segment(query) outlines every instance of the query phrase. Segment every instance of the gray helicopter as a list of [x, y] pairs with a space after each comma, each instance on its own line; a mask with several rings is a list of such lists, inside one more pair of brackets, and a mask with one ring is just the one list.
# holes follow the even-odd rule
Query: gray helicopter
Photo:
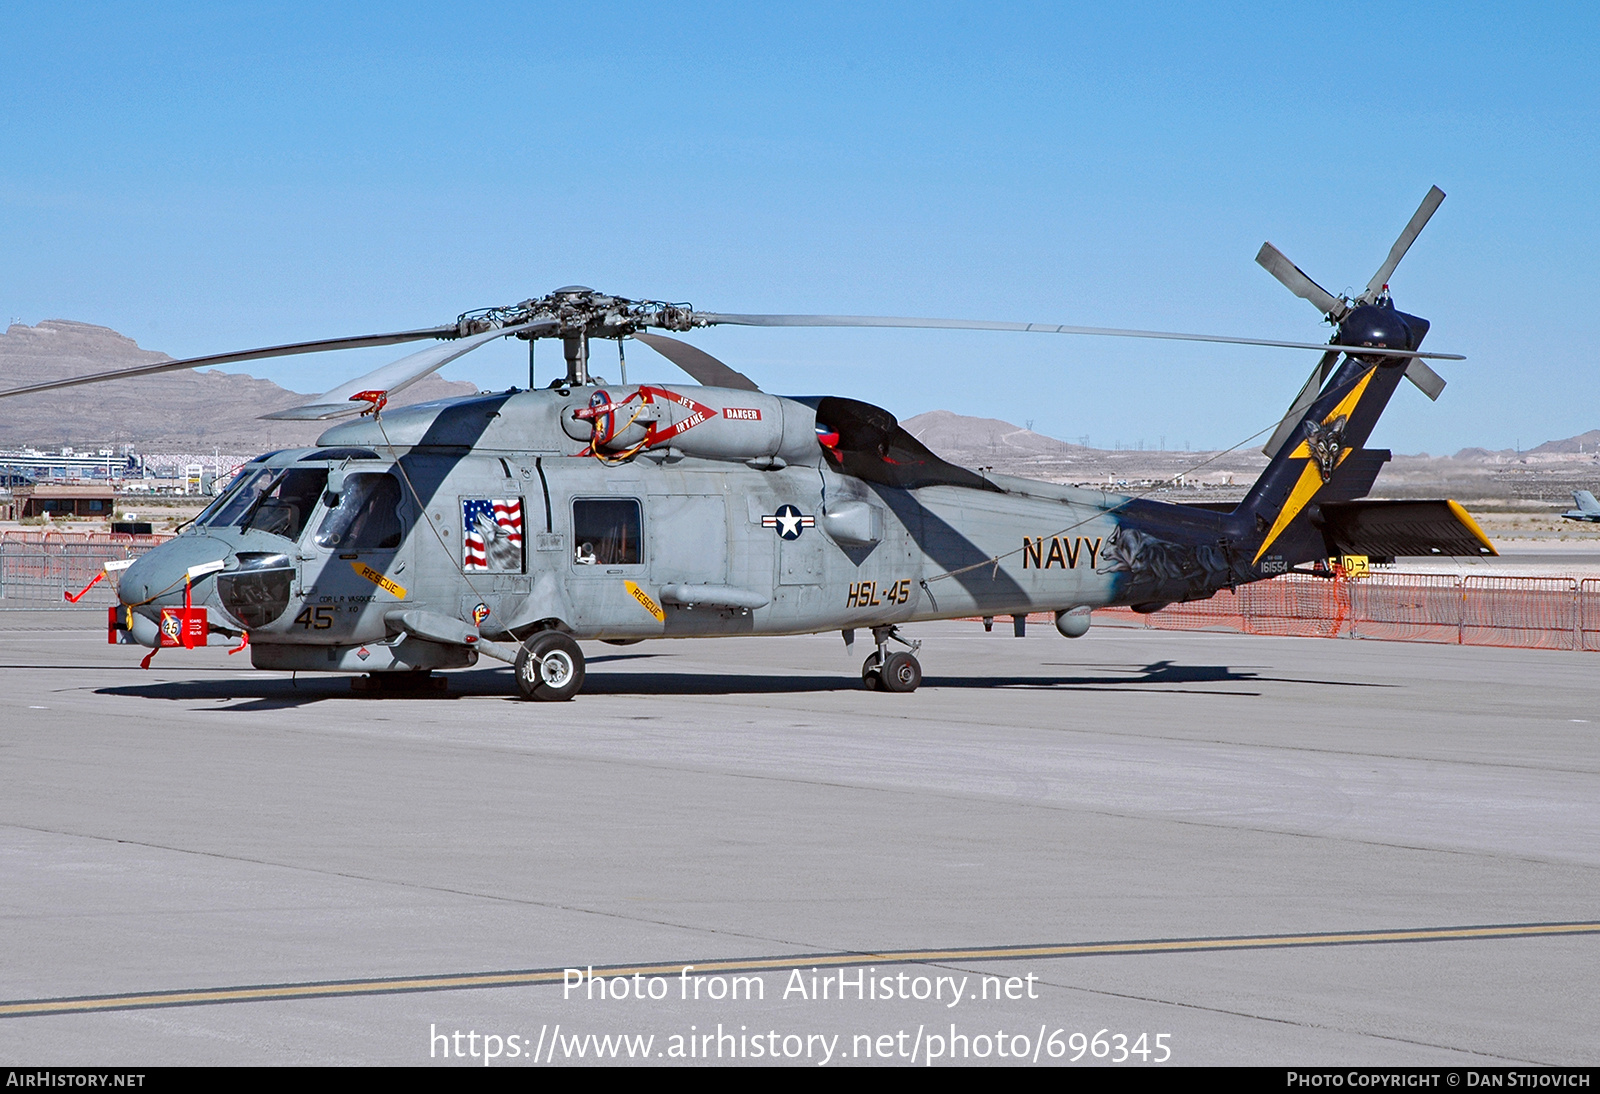
[[[1363, 501], [1389, 453], [1363, 446], [1402, 377], [1436, 398], [1444, 384], [1423, 358], [1462, 359], [1418, 350], [1429, 323], [1395, 310], [1386, 282], [1444, 195], [1433, 189], [1363, 293], [1351, 300], [1325, 292], [1268, 243], [1256, 259], [1336, 328], [1329, 344], [1149, 331], [978, 321], [846, 316], [720, 314], [571, 287], [517, 305], [464, 314], [450, 326], [271, 347], [131, 368], [0, 392], [1, 398], [152, 373], [318, 351], [432, 340], [440, 342], [269, 418], [313, 420], [359, 415], [327, 430], [315, 446], [256, 457], [184, 532], [124, 568], [110, 622], [113, 638], [151, 649], [239, 642], [257, 668], [370, 674], [369, 679], [407, 681], [490, 657], [513, 665], [520, 694], [534, 700], [571, 700], [584, 684], [583, 639], [617, 643], [676, 638], [871, 632], [873, 649], [861, 669], [867, 688], [909, 693], [921, 683], [916, 643], [900, 629], [921, 620], [1009, 616], [1052, 611], [1063, 636], [1083, 636], [1095, 608], [1123, 604], [1145, 613], [1344, 555], [1495, 554], [1491, 542], [1455, 502]], [[887, 410], [849, 398], [772, 396], [711, 355], [666, 334], [721, 324], [975, 329], [1204, 341], [1319, 350], [1321, 359], [1266, 448], [1271, 462], [1238, 506], [1193, 506], [977, 472], [947, 463], [907, 433]], [[383, 411], [388, 398], [454, 358], [502, 337], [561, 339], [567, 373], [543, 390], [510, 390]], [[636, 340], [667, 356], [700, 385], [605, 383], [588, 371], [591, 340]]]

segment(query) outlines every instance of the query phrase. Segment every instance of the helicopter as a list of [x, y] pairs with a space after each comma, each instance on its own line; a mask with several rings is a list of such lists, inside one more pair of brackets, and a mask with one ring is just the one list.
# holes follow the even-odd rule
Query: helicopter
[[[435, 340], [435, 344], [266, 418], [340, 421], [309, 447], [256, 456], [180, 534], [121, 567], [109, 638], [151, 650], [235, 642], [259, 669], [366, 674], [367, 681], [415, 681], [489, 657], [512, 665], [519, 695], [529, 700], [569, 701], [583, 689], [586, 640], [626, 645], [647, 639], [841, 633], [848, 647], [859, 630], [873, 638], [861, 675], [868, 689], [911, 693], [923, 675], [906, 625], [938, 619], [1011, 616], [1050, 611], [1062, 636], [1085, 635], [1094, 609], [1121, 604], [1146, 613], [1348, 555], [1494, 555], [1491, 542], [1456, 502], [1365, 499], [1390, 452], [1363, 447], [1402, 378], [1436, 399], [1445, 383], [1424, 360], [1464, 358], [1419, 350], [1430, 323], [1395, 309], [1388, 278], [1445, 195], [1433, 187], [1361, 294], [1339, 297], [1321, 288], [1268, 242], [1256, 260], [1335, 328], [1329, 343], [994, 321], [711, 312], [569, 286], [519, 304], [464, 313], [448, 326], [283, 345], [122, 369], [2, 391], [1, 398], [168, 371], [329, 350]], [[1238, 505], [1185, 505], [970, 470], [940, 459], [879, 406], [840, 396], [776, 396], [701, 349], [669, 335], [720, 325], [970, 329], [1184, 340], [1315, 350], [1322, 356], [1265, 447], [1270, 463]], [[385, 410], [389, 397], [461, 355], [508, 336], [529, 341], [531, 386]], [[624, 342], [642, 342], [681, 368], [698, 384], [627, 383]], [[531, 385], [532, 348], [538, 339], [560, 339], [567, 371], [542, 390]], [[594, 339], [617, 340], [622, 382], [611, 384], [589, 371]]]

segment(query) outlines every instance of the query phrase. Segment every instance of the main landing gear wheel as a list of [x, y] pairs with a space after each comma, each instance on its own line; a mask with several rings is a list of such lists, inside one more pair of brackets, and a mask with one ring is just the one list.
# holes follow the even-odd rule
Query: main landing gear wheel
[[529, 638], [519, 653], [515, 665], [515, 674], [519, 690], [525, 699], [540, 701], [565, 701], [574, 698], [581, 689], [585, 678], [585, 663], [583, 654], [575, 641], [565, 634], [555, 631], [543, 631]]
[[879, 676], [887, 691], [901, 693], [908, 693], [916, 690], [920, 684], [922, 675], [919, 662], [912, 654], [905, 652], [897, 652], [889, 655], [879, 672]]
[[871, 654], [863, 664], [862, 673], [863, 681], [868, 690], [881, 690], [897, 693], [910, 693], [920, 685], [922, 675], [919, 662], [911, 653], [897, 652], [891, 654], [881, 664], [878, 653]]

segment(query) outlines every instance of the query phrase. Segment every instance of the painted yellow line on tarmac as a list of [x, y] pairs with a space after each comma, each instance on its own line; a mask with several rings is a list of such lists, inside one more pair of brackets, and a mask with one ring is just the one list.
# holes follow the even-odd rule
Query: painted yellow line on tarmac
[[[916, 964], [1173, 953], [1522, 938], [1548, 936], [1600, 934], [1600, 921], [1583, 921], [1317, 933], [1161, 939], [972, 948], [809, 953], [765, 957], [593, 967], [593, 975], [606, 977], [679, 976], [688, 968], [695, 975], [761, 972], [774, 969]], [[567, 969], [547, 969], [230, 987], [0, 1002], [0, 1018], [248, 1002], [546, 985], [563, 982]]]

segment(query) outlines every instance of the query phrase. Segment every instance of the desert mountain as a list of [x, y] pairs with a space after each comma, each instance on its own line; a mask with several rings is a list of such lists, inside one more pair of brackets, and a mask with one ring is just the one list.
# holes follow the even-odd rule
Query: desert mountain
[[933, 411], [906, 420], [901, 425], [944, 459], [960, 465], [1050, 481], [1085, 483], [1123, 483], [1148, 480], [1168, 480], [1183, 475], [1187, 481], [1213, 487], [1250, 481], [1267, 461], [1254, 449], [1209, 458], [1203, 453], [1144, 450], [1101, 450], [1061, 441], [1001, 420], [965, 416], [946, 411]]
[[[261, 422], [257, 415], [303, 402], [307, 396], [250, 375], [205, 370], [176, 372], [114, 383], [79, 387], [0, 401], [0, 448], [27, 445], [50, 448], [66, 445], [87, 448], [132, 444], [142, 451], [256, 451], [311, 444], [330, 423]], [[0, 388], [15, 387], [104, 370], [170, 360], [166, 354], [144, 349], [111, 328], [64, 320], [45, 320], [34, 326], [13, 323], [0, 339]], [[398, 405], [474, 393], [473, 384], [447, 382], [434, 375], [405, 390], [394, 402]]]
[[988, 462], [985, 457], [1029, 458], [1042, 456], [1065, 460], [1084, 457], [1092, 450], [1055, 439], [1001, 420], [966, 416], [940, 410], [919, 415], [902, 423], [905, 428], [930, 448], [954, 462]]
[[1591, 430], [1582, 434], [1562, 440], [1546, 442], [1530, 450], [1530, 454], [1542, 455], [1549, 454], [1581, 454], [1590, 455], [1600, 452], [1600, 430]]

